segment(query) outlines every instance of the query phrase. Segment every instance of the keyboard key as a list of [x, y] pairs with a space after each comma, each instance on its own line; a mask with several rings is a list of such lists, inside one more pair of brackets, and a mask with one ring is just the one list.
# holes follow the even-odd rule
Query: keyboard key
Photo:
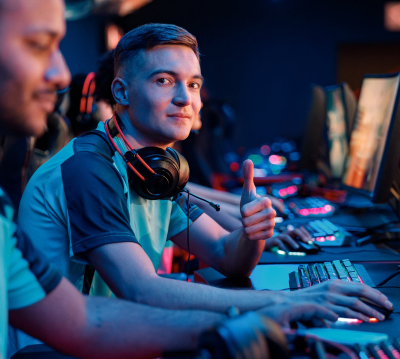
[[298, 269], [299, 275], [300, 278], [304, 289], [304, 287], [307, 287], [312, 286], [312, 283], [309, 277], [307, 270], [307, 266], [305, 265], [299, 265]]
[[302, 288], [302, 285], [298, 272], [293, 272], [289, 273], [289, 283], [290, 289], [298, 289]]
[[329, 280], [328, 274], [326, 272], [322, 264], [321, 263], [317, 263], [315, 266], [317, 270], [319, 277], [320, 281], [323, 282]]
[[338, 232], [339, 230], [339, 228], [330, 221], [326, 219], [323, 219], [322, 221], [324, 224], [326, 226], [335, 232]]
[[318, 277], [318, 275], [313, 265], [308, 263], [307, 268], [310, 278], [312, 285], [315, 285], [320, 283], [320, 281]]
[[329, 233], [324, 232], [321, 227], [318, 226], [316, 222], [317, 221], [311, 221], [310, 223], [309, 221], [309, 226], [313, 228], [315, 231], [316, 232], [320, 234], [318, 235], [314, 235], [317, 236], [323, 236], [323, 237], [327, 235]]
[[338, 260], [334, 260], [332, 263], [337, 272], [340, 279], [347, 279], [348, 275], [347, 271], [342, 263]]
[[324, 265], [328, 274], [329, 279], [338, 279], [337, 273], [336, 272], [331, 263], [332, 262], [324, 262]]

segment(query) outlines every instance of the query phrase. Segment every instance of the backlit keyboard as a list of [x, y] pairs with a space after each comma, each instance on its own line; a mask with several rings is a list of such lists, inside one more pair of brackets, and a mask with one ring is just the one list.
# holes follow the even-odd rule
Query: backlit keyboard
[[289, 273], [289, 281], [290, 289], [293, 290], [304, 288], [319, 284], [330, 279], [339, 279], [343, 281], [364, 283], [364, 282], [355, 266], [347, 259], [342, 260], [335, 260], [331, 262], [308, 264], [302, 264], [298, 266], [298, 271]]
[[287, 201], [286, 204], [287, 207], [291, 212], [300, 217], [325, 217], [333, 215], [335, 211], [334, 205], [330, 202], [321, 197], [308, 197], [304, 198], [296, 197]]
[[319, 246], [324, 247], [335, 247], [339, 246], [347, 245], [352, 237], [350, 233], [343, 228], [339, 226], [337, 226], [327, 219], [316, 219], [305, 222], [288, 222], [291, 224], [284, 223], [276, 228], [280, 231], [283, 231], [291, 228], [297, 228], [303, 226], [310, 234], [312, 238]]

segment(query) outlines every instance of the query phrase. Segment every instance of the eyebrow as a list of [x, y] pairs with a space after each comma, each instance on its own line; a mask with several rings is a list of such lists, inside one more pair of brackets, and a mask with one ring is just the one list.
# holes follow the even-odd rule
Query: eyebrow
[[65, 34], [43, 27], [32, 27], [27, 29], [26, 34], [27, 36], [41, 34], [46, 35], [52, 38], [62, 37]]
[[[150, 78], [158, 74], [165, 73], [169, 74], [173, 76], [178, 77], [178, 75], [176, 72], [169, 70], [164, 69], [160, 69], [152, 72], [148, 77]], [[192, 78], [199, 79], [203, 82], [204, 82], [204, 80], [203, 76], [199, 74], [196, 74], [192, 76]]]

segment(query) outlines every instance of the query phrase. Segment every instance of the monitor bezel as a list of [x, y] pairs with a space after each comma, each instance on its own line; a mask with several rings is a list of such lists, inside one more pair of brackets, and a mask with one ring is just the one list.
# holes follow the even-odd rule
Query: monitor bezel
[[[388, 74], [368, 74], [363, 77], [362, 86], [366, 79], [376, 78], [380, 79], [396, 77], [399, 77], [399, 85], [397, 89], [393, 111], [388, 130], [387, 139], [382, 156], [382, 161], [378, 173], [374, 190], [370, 191], [363, 189], [354, 188], [343, 183], [344, 172], [342, 176], [341, 187], [349, 191], [366, 197], [375, 203], [382, 203], [387, 201], [389, 197], [391, 184], [395, 170], [397, 170], [397, 165], [400, 159], [400, 109], [399, 105], [400, 91], [400, 72]], [[350, 143], [352, 134], [356, 125], [356, 117], [354, 117], [352, 131], [349, 137], [349, 145]], [[355, 115], [353, 116], [357, 116], [359, 106], [359, 102], [358, 100]], [[397, 163], [394, 167], [389, 164], [396, 162], [393, 158], [397, 158]], [[382, 183], [382, 176], [384, 172], [386, 180]], [[387, 157], [390, 153], [391, 162]], [[385, 183], [387, 188], [383, 188]], [[396, 142], [396, 133], [398, 139]]]

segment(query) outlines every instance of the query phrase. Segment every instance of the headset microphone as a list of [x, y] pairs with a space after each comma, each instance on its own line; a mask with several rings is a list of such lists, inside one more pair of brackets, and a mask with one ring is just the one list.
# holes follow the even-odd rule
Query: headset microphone
[[191, 195], [192, 196], [197, 198], [207, 203], [218, 212], [219, 210], [220, 212], [220, 205], [218, 204], [216, 204], [210, 201], [196, 195], [192, 193], [185, 189], [181, 191], [184, 192], [185, 192]]

